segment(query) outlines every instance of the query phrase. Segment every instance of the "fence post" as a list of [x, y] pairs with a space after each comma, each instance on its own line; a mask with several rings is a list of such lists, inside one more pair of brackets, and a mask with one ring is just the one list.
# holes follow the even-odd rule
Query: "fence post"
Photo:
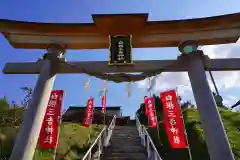
[[98, 159], [100, 159], [102, 148], [102, 137], [99, 138], [98, 147]]
[[147, 150], [148, 160], [150, 157], [150, 153], [151, 155], [149, 143], [149, 139], [147, 137], [147, 143], [146, 141], [147, 145], [146, 143]]

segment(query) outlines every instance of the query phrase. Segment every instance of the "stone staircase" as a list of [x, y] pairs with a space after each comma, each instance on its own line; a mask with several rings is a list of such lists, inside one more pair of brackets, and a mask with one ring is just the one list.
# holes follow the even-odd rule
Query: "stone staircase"
[[104, 148], [101, 156], [101, 160], [147, 160], [147, 156], [146, 149], [141, 145], [140, 138], [139, 138], [137, 130], [135, 126], [115, 126], [109, 144], [109, 146]]

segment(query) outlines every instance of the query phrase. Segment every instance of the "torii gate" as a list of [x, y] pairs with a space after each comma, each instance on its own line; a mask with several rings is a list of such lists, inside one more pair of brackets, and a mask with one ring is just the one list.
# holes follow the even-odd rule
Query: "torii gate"
[[[34, 153], [49, 97], [57, 74], [78, 73], [85, 73], [84, 70], [75, 69], [64, 63], [64, 59], [63, 55], [66, 49], [93, 49], [108, 48], [109, 43], [108, 36], [111, 34], [131, 34], [133, 38], [132, 41], [133, 48], [160, 47], [176, 47], [181, 42], [185, 41], [195, 48], [188, 56], [179, 56], [177, 60], [165, 60], [135, 61], [133, 65], [129, 66], [123, 66], [115, 68], [108, 66], [107, 62], [68, 62], [82, 68], [87, 68], [88, 71], [96, 73], [100, 70], [102, 73], [131, 72], [142, 72], [154, 70], [160, 70], [170, 72], [187, 71], [189, 76], [197, 106], [199, 111], [210, 156], [212, 160], [234, 160], [233, 154], [230, 147], [223, 125], [205, 75], [205, 70], [217, 71], [236, 70], [240, 70], [240, 59], [210, 59], [203, 56], [201, 51], [196, 51], [196, 46], [201, 45], [231, 43], [235, 43], [240, 35], [240, 13], [215, 17], [187, 20], [161, 21], [147, 22], [148, 14], [99, 15], [93, 15], [93, 19], [94, 23], [82, 24], [58, 24], [25, 22], [6, 20], [0, 20], [0, 30], [12, 46], [16, 48], [43, 49], [47, 49], [48, 53], [40, 63], [33, 62], [27, 63], [7, 63], [3, 70], [4, 74], [40, 74], [34, 90], [32, 100], [28, 109], [24, 116], [24, 121], [20, 130], [11, 155], [10, 160], [31, 160]], [[183, 49], [180, 45], [180, 50], [183, 54]]]

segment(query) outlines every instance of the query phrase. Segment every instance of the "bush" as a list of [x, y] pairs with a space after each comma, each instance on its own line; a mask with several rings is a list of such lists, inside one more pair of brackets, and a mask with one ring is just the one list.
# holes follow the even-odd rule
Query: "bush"
[[22, 122], [22, 117], [24, 109], [22, 108], [12, 108], [14, 109], [9, 109], [0, 111], [0, 126], [5, 127], [3, 126], [14, 127], [12, 128], [20, 126]]
[[9, 157], [11, 153], [12, 148], [14, 143], [15, 137], [17, 134], [18, 130], [17, 128], [7, 127], [0, 127], [0, 160], [1, 160], [5, 157]]
[[[200, 117], [198, 111], [195, 109], [186, 109], [183, 113], [185, 124], [186, 129], [188, 137], [189, 147], [190, 145], [191, 151], [192, 159], [197, 160], [210, 160], [210, 158], [205, 140], [204, 136], [203, 131], [202, 125], [200, 121]], [[165, 128], [163, 121], [159, 121], [159, 132], [160, 140], [157, 134], [158, 134], [156, 129], [149, 128], [148, 131], [160, 154], [164, 160], [168, 160], [179, 159], [180, 156], [182, 160], [183, 159], [189, 159], [188, 154], [188, 149], [179, 149], [173, 150], [170, 146]], [[233, 152], [235, 156], [236, 160], [240, 160], [240, 123], [240, 114], [235, 112], [230, 111], [225, 109], [219, 109], [228, 138]]]

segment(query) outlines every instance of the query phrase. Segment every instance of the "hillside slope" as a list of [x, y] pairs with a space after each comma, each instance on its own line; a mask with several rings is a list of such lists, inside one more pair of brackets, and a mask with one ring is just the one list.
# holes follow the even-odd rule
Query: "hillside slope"
[[[74, 123], [63, 123], [61, 126], [60, 138], [59, 143], [57, 150], [57, 160], [74, 160], [81, 159], [81, 158], [87, 150], [90, 145], [95, 139], [102, 129], [104, 127], [101, 125], [92, 125], [92, 129], [88, 128], [85, 127], [80, 124]], [[14, 138], [15, 138], [19, 127], [8, 127], [4, 126], [6, 127], [0, 127], [1, 138], [0, 139], [0, 160], [3, 160], [6, 156], [7, 160], [10, 155], [13, 145]], [[51, 159], [53, 151], [52, 149], [41, 149], [37, 147], [34, 158], [33, 160], [47, 160]], [[91, 136], [91, 140], [89, 140], [89, 133]]]
[[[191, 152], [193, 160], [210, 160], [205, 141], [198, 111], [195, 109], [186, 109], [183, 113], [185, 121], [186, 130], [187, 130], [189, 144], [191, 149]], [[240, 113], [233, 112], [225, 109], [219, 109], [219, 111], [223, 121], [227, 135], [228, 135], [229, 141], [235, 156], [236, 156], [236, 160], [240, 160]], [[165, 130], [164, 125], [162, 121], [160, 121], [159, 124], [159, 130], [160, 140], [159, 140], [157, 135], [157, 131], [149, 128], [149, 132], [153, 139], [156, 144], [159, 151], [163, 157], [164, 160], [169, 160], [178, 159], [180, 156], [182, 160], [187, 160], [189, 159], [188, 154], [188, 150], [186, 149], [174, 150], [170, 148]]]

